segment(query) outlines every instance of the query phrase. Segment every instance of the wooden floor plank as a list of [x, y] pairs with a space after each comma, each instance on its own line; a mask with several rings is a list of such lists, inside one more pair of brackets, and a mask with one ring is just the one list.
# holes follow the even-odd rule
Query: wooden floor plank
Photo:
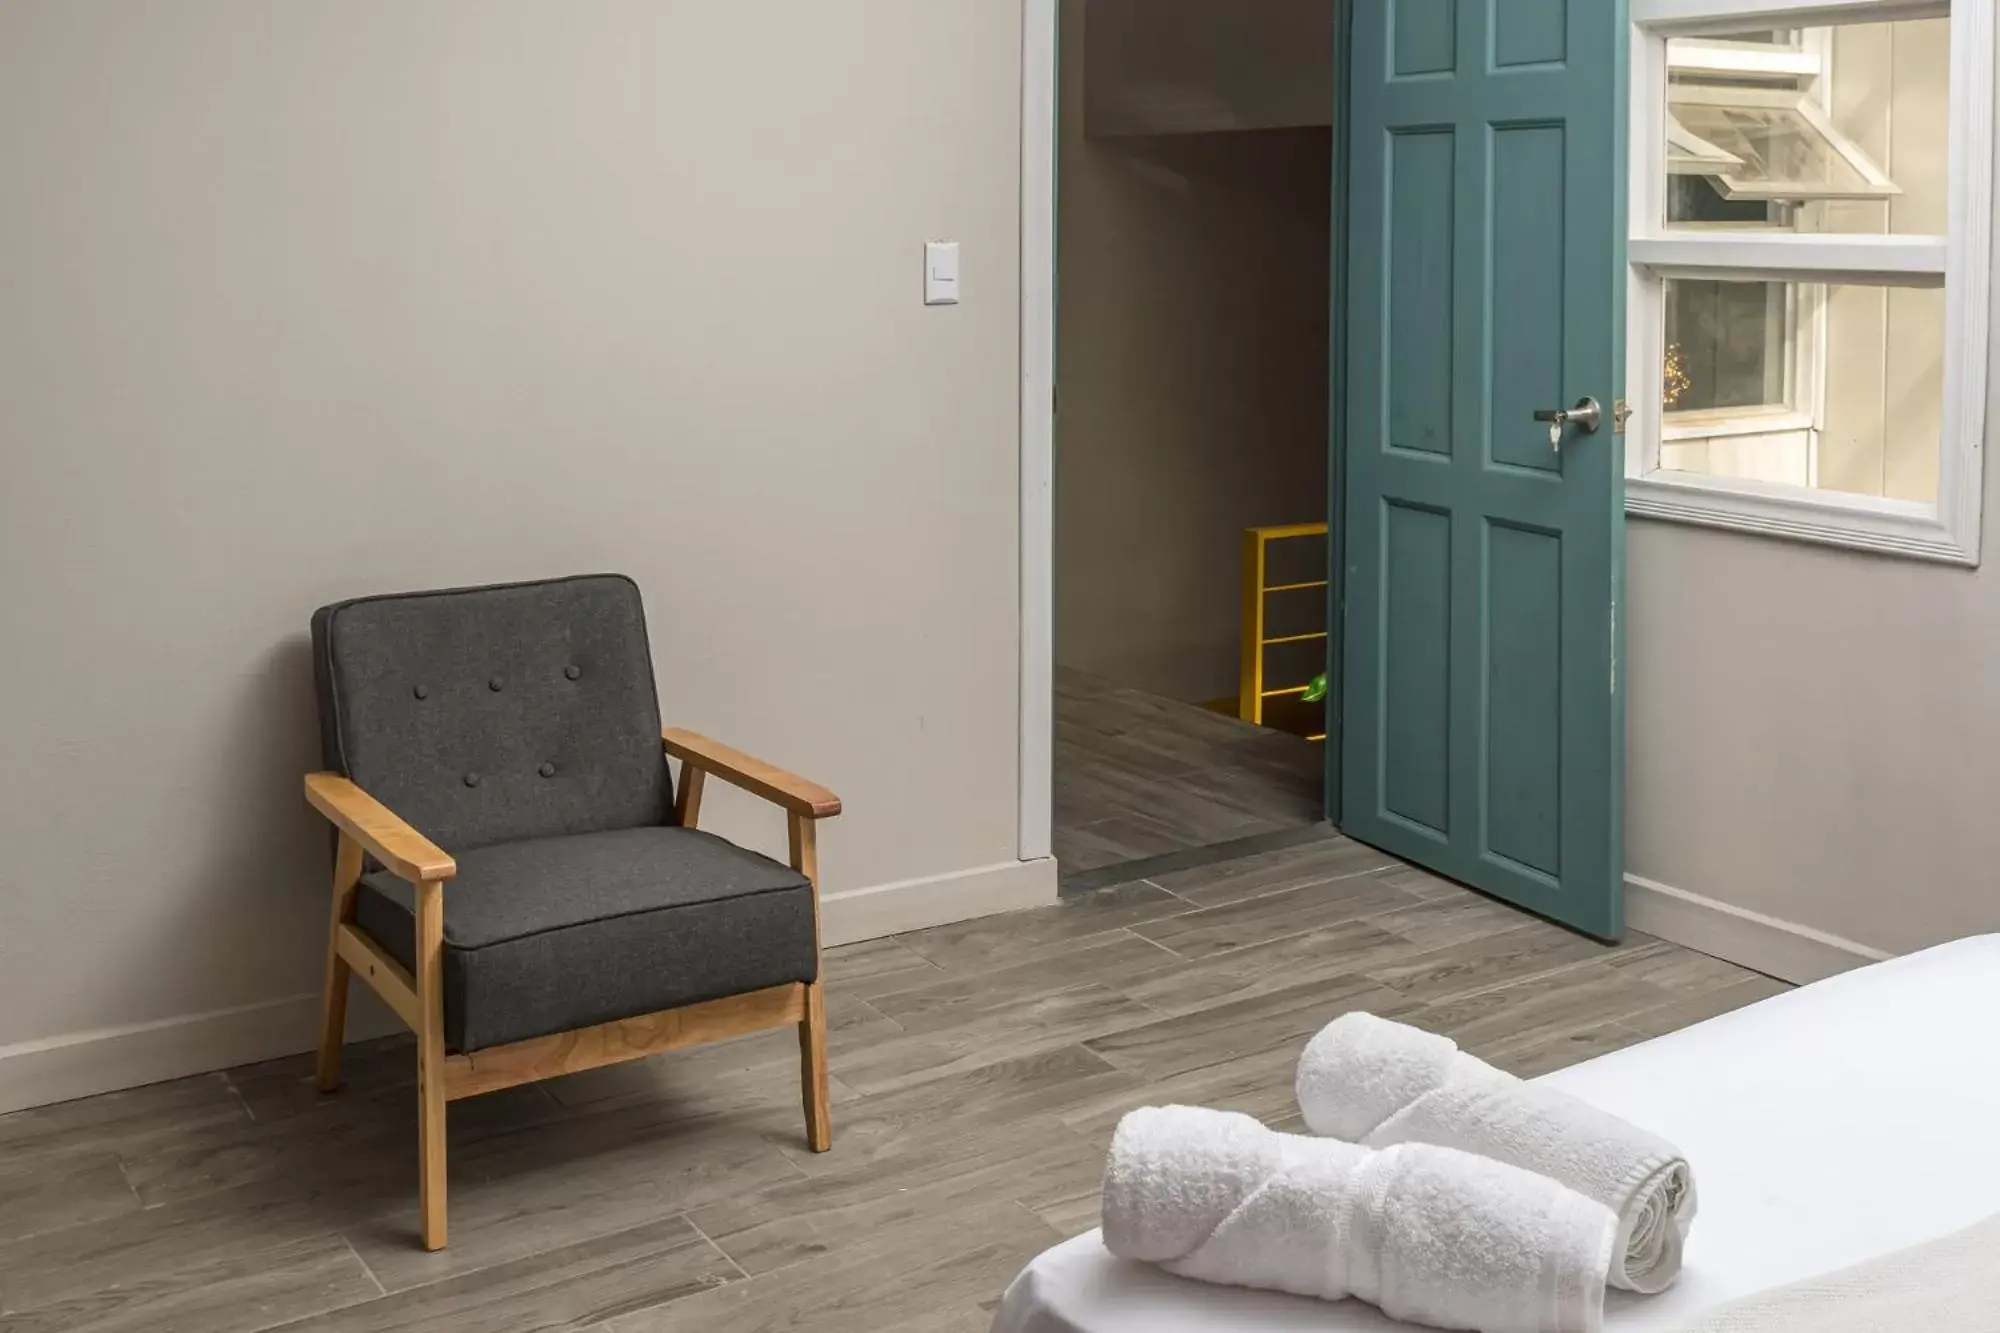
[[240, 1251], [216, 1253], [172, 1270], [142, 1274], [120, 1273], [101, 1283], [78, 1285], [60, 1299], [39, 1302], [8, 1289], [8, 1307], [0, 1322], [10, 1333], [256, 1333], [322, 1312], [370, 1301], [381, 1292], [353, 1251], [336, 1235], [322, 1235], [275, 1245], [249, 1246]]
[[809, 1174], [822, 1174], [920, 1152], [972, 1135], [990, 1135], [996, 1127], [1051, 1115], [1057, 1116], [1104, 1098], [1131, 1098], [1145, 1086], [1144, 1080], [1079, 1045], [996, 1061], [967, 1071], [865, 1097], [842, 1111], [834, 1153], [810, 1154], [789, 1144], [784, 1147], [796, 1165]]
[[1616, 1020], [1671, 1002], [1674, 994], [1621, 973], [1602, 958], [1426, 1006], [1410, 1018], [1414, 1024], [1456, 1039], [1462, 1047], [1483, 1058], [1551, 1040], [1595, 1023]]
[[[1398, 866], [1392, 857], [1344, 837], [1334, 838], [1181, 873], [1154, 877], [1153, 883], [1202, 907], [1212, 907], [1279, 892], [1377, 872]], [[1420, 901], [1416, 895], [1404, 894], [1384, 878], [1399, 903]]]
[[1078, 941], [1190, 909], [1190, 904], [1151, 884], [1137, 883], [1077, 896], [1046, 907], [933, 928], [899, 937], [907, 947], [946, 971], [982, 971], [1075, 947]]
[[[1461, 890], [1454, 898], [1426, 898], [1415, 905], [1369, 916], [1368, 923], [1413, 943], [1425, 951], [1490, 939], [1503, 932], [1535, 925], [1521, 913], [1497, 901]], [[1395, 883], [1393, 876], [1383, 876], [1385, 882]], [[1407, 885], [1398, 891], [1409, 892]]]
[[1644, 1039], [1636, 1030], [1618, 1021], [1592, 1023], [1531, 1044], [1516, 1047], [1487, 1056], [1490, 1063], [1520, 1078], [1529, 1079], [1636, 1044]]
[[1102, 1153], [1052, 1119], [1020, 1118], [996, 1124], [990, 1134], [949, 1136], [808, 1177], [785, 1181], [697, 1208], [690, 1219], [732, 1260], [752, 1276], [849, 1247], [883, 1227], [915, 1222], [973, 1201], [1014, 1202], [1030, 1210], [1095, 1191], [1103, 1173]]
[[227, 1076], [218, 1072], [0, 1115], [0, 1168], [28, 1160], [43, 1161], [55, 1154], [140, 1151], [156, 1148], [218, 1124], [242, 1125], [252, 1118]]
[[504, 1144], [487, 1143], [452, 1153], [450, 1248], [430, 1254], [412, 1243], [417, 1217], [413, 1198], [346, 1228], [345, 1234], [384, 1288], [391, 1293], [528, 1258], [557, 1241], [571, 1243], [625, 1231], [719, 1198], [796, 1177], [797, 1171], [761, 1132], [798, 1116], [795, 1100], [762, 1116], [691, 1124], [652, 1121], [636, 1106], [526, 1131]]
[[922, 984], [925, 978], [934, 976], [941, 970], [894, 938], [888, 937], [827, 950], [823, 958], [821, 977], [829, 992], [866, 999], [881, 992]]
[[1416, 900], [1368, 876], [1355, 876], [1235, 901], [1136, 925], [1132, 931], [1183, 957], [1195, 959], [1295, 935], [1327, 925], [1413, 905]]
[[994, 1293], [1034, 1255], [1060, 1239], [1058, 1232], [1013, 1202], [982, 1202], [949, 1207], [874, 1230], [854, 1245], [737, 1283], [610, 1321], [611, 1333], [874, 1333], [903, 1323], [921, 1327], [941, 1309], [962, 1309]]
[[1158, 975], [1125, 983], [1120, 987], [1126, 994], [1167, 1015], [1184, 1015], [1306, 984], [1333, 979], [1415, 955], [1420, 946], [1362, 919], [1340, 922], [1248, 946], [1210, 954]]
[[430, 1330], [451, 1330], [455, 1333], [562, 1333], [598, 1327], [622, 1314], [653, 1308], [742, 1279], [745, 1274], [682, 1216], [672, 1216], [621, 1232], [540, 1250], [502, 1265], [356, 1303], [280, 1326], [288, 1333], [426, 1333]]
[[839, 1067], [841, 1080], [865, 1094], [891, 1091], [946, 1075], [974, 1070], [999, 1060], [1051, 1050], [1151, 1022], [1157, 1013], [1108, 987], [1093, 983], [1015, 997], [983, 1006], [955, 1026], [889, 1038], [844, 1060]]
[[[170, 1307], [185, 1293], [236, 1271], [327, 1263], [336, 1274], [341, 1267], [324, 1253], [348, 1248], [337, 1234], [342, 1227], [412, 1194], [414, 1152], [405, 1171], [362, 1179], [340, 1190], [266, 1182], [58, 1229], [0, 1246], [0, 1310], [22, 1327], [77, 1329], [93, 1327], [95, 1307], [109, 1320], [123, 1308]], [[27, 1313], [61, 1310], [66, 1316], [27, 1322]], [[308, 1302], [291, 1317], [327, 1307]]]
[[1086, 1041], [1087, 1048], [1148, 1079], [1162, 1079], [1245, 1054], [1288, 1044], [1301, 1044], [1328, 1022], [1346, 1012], [1364, 1010], [1396, 1018], [1418, 1006], [1366, 976], [1355, 973], [1301, 986], [1286, 987], [1261, 995], [1134, 1027]]
[[80, 1223], [99, 1221], [141, 1208], [140, 1199], [126, 1179], [116, 1152], [98, 1152], [52, 1155], [45, 1160], [20, 1159], [0, 1167], [0, 1242], [16, 1240]]
[[1608, 952], [1605, 946], [1557, 927], [1524, 919], [1522, 927], [1432, 950], [1395, 963], [1368, 970], [1371, 978], [1414, 1001], [1434, 1004], [1474, 994], [1559, 968], [1600, 959]]
[[1612, 962], [1625, 973], [1654, 985], [1687, 995], [1709, 994], [1736, 983], [1770, 980], [1750, 970], [1716, 958], [1661, 941], [1634, 942], [1636, 946]]
[[1785, 983], [1754, 974], [1750, 978], [1729, 984], [1712, 991], [1684, 995], [1663, 1006], [1628, 1015], [1619, 1020], [1622, 1025], [1632, 1029], [1644, 1039], [1681, 1030], [1792, 989]]
[[1107, 1145], [1118, 1120], [1130, 1110], [1159, 1105], [1190, 1105], [1242, 1112], [1270, 1123], [1286, 1118], [1294, 1109], [1294, 1080], [1299, 1048], [1296, 1043], [1285, 1043], [1121, 1087], [1107, 1087], [1060, 1113], [1061, 1122], [1101, 1147]]

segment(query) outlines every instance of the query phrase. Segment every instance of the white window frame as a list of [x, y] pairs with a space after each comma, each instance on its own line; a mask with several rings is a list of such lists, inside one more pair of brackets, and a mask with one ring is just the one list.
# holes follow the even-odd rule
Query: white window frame
[[[1632, 414], [1627, 437], [1627, 511], [1631, 514], [1967, 565], [1980, 562], [1983, 454], [1986, 402], [1994, 159], [1994, 20], [1990, 0], [1944, 4], [1931, 0], [1631, 0], [1631, 150], [1627, 386]], [[1733, 232], [1664, 227], [1668, 37], [1948, 15], [1951, 19], [1948, 235], [1942, 237]], [[1680, 278], [1947, 288], [1938, 499], [1932, 504], [1659, 469], [1663, 412], [1663, 279]]]

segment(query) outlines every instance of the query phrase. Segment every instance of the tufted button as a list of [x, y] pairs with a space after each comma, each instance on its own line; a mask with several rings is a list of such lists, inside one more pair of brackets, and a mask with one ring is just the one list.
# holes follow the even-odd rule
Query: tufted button
[[414, 687], [413, 693], [415, 698], [420, 701], [428, 698], [430, 693], [429, 687], [423, 684], [419, 684]]
[[488, 683], [490, 691], [499, 692], [504, 688], [504, 679], [499, 676], [495, 676], [489, 679]]
[[539, 774], [544, 778], [551, 778], [555, 776], [556, 772], [556, 765], [552, 762], [545, 762], [539, 766]]
[[482, 780], [481, 775], [475, 772], [469, 772], [464, 775], [464, 783], [469, 788], [475, 788], [479, 786]]
[[579, 665], [572, 664], [565, 667], [564, 672], [565, 677], [571, 681], [575, 681], [579, 679], [581, 674], [581, 669]]

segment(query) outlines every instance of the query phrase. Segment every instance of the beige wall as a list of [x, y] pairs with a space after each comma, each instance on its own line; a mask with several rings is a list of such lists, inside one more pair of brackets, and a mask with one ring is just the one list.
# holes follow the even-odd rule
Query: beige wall
[[1198, 701], [1236, 695], [1243, 528], [1325, 519], [1330, 136], [1324, 128], [1113, 139], [1085, 136], [1080, 114], [1086, 79], [1098, 69], [1094, 46], [1086, 46], [1081, 0], [1065, 3], [1060, 209], [1059, 411], [1056, 452], [1058, 660], [1172, 697]]
[[[91, 1030], [161, 1023], [156, 1042], [221, 1055], [302, 1038], [322, 945], [326, 848], [296, 790], [316, 756], [305, 626], [314, 605], [349, 594], [600, 569], [629, 570], [645, 587], [667, 714], [824, 780], [848, 800], [821, 853], [832, 893], [918, 880], [961, 916], [1006, 885], [1017, 842], [1019, 1], [429, 0], [9, 0], [0, 11], [0, 754], [0, 1098], [57, 1056], [90, 1065]], [[921, 241], [938, 235], [965, 244], [964, 306], [930, 311], [920, 305]], [[741, 800], [722, 801], [720, 825], [782, 848], [773, 822]], [[162, 1073], [138, 1056], [126, 1082]]]
[[[1971, 570], [1634, 519], [1629, 531], [1629, 758], [1626, 796], [1627, 864], [1631, 873], [1688, 893], [1890, 952], [1906, 951], [1971, 933], [2000, 930], [2000, 826], [1993, 793], [2000, 790], [2000, 716], [1992, 686], [2000, 661], [2000, 569]], [[1988, 469], [1987, 513], [2000, 512], [2000, 469]]]

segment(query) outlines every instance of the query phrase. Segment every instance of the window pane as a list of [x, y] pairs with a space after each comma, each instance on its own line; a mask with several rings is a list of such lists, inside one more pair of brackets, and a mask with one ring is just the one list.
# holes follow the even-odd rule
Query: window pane
[[1950, 20], [1938, 18], [1799, 29], [1784, 33], [1744, 32], [1717, 38], [1671, 40], [1667, 127], [1667, 224], [1674, 227], [1743, 228], [1850, 234], [1943, 234], [1946, 228]]
[[1797, 108], [1679, 101], [1670, 104], [1670, 114], [1687, 132], [1712, 145], [1740, 165], [1707, 174], [1720, 193], [1756, 195], [1791, 200], [1835, 194], [1852, 195], [1872, 194], [1885, 187], [1878, 186]]
[[1666, 286], [1666, 363], [1665, 402], [1668, 413], [1705, 412], [1723, 409], [1789, 406], [1785, 371], [1787, 351], [1786, 285], [1773, 283], [1668, 280]]
[[1942, 401], [1944, 292], [1940, 289], [1712, 281], [1666, 282], [1661, 468], [1926, 502], [1936, 501]]
[[1764, 201], [1732, 201], [1724, 198], [1709, 179], [1699, 175], [1678, 175], [1670, 177], [1668, 184], [1669, 217], [1678, 225], [1722, 227], [1768, 227], [1774, 223], [1774, 206]]

